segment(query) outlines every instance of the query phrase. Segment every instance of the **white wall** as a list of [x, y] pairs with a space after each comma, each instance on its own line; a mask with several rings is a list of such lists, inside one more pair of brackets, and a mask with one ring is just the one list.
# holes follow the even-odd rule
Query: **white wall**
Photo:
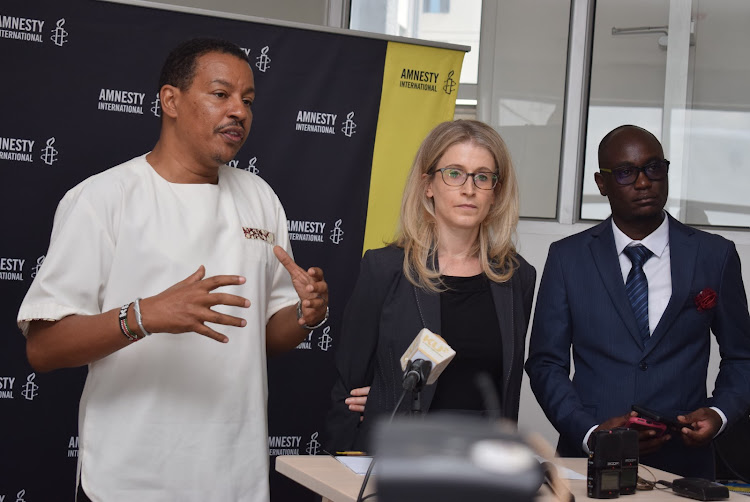
[[320, 25], [326, 25], [328, 12], [329, 0], [154, 0], [153, 4], [163, 4], [181, 6], [249, 16]]

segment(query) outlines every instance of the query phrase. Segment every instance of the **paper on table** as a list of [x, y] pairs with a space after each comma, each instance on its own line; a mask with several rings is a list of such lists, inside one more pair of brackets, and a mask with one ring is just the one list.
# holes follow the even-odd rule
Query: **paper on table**
[[357, 474], [360, 475], [365, 475], [367, 471], [372, 460], [372, 456], [334, 456], [337, 460]]
[[[587, 480], [586, 476], [579, 473], [570, 469], [555, 463], [554, 461], [549, 461], [554, 464], [556, 468], [558, 476], [563, 479], [576, 480]], [[535, 454], [536, 459], [541, 463], [549, 460]]]
[[559, 476], [564, 479], [575, 480], [587, 480], [586, 476], [579, 473], [568, 468], [555, 464]]

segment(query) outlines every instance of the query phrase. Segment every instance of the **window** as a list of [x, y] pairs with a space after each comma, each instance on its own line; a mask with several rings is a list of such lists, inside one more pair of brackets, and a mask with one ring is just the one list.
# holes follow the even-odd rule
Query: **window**
[[422, 11], [425, 13], [449, 13], [450, 7], [449, 0], [423, 0], [423, 7]]
[[465, 55], [461, 73], [458, 100], [459, 105], [476, 105], [476, 89], [482, 4], [482, 0], [461, 0], [459, 9], [455, 1], [452, 6], [449, 0], [351, 0], [350, 28], [363, 31], [469, 46], [471, 50]]
[[520, 189], [521, 217], [554, 219], [557, 215], [564, 108], [568, 40], [570, 20], [570, 2], [558, 0], [505, 0], [501, 2], [487, 2], [483, 11], [482, 42], [489, 42], [480, 56], [482, 71], [478, 109], [478, 118], [494, 127], [506, 141], [513, 159]]
[[666, 209], [679, 220], [691, 225], [750, 226], [750, 205], [747, 201], [747, 189], [750, 185], [750, 89], [745, 83], [750, 81], [750, 34], [744, 25], [750, 14], [750, 3], [730, 0], [695, 0], [691, 2], [639, 1], [636, 6], [616, 0], [598, 0], [596, 9], [581, 217], [585, 219], [603, 219], [610, 213], [606, 198], [600, 196], [593, 180], [593, 173], [598, 169], [597, 154], [598, 143], [605, 133], [618, 125], [630, 123], [646, 128], [659, 138], [670, 161], [670, 199]]

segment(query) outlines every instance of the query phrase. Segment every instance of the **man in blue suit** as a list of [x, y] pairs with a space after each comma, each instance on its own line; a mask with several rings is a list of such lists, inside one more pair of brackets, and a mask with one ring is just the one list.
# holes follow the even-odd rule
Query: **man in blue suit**
[[[735, 244], [721, 237], [683, 225], [663, 211], [668, 195], [668, 166], [661, 144], [649, 131], [627, 124], [607, 133], [599, 147], [599, 171], [595, 176], [600, 193], [609, 199], [612, 216], [595, 227], [551, 244], [537, 299], [526, 369], [534, 392], [547, 417], [560, 433], [558, 452], [562, 457], [587, 455], [591, 432], [627, 425], [633, 403], [677, 417], [681, 423], [690, 425], [657, 437], [654, 431], [639, 431], [640, 462], [685, 476], [714, 478], [712, 439], [750, 407], [750, 317]], [[719, 342], [722, 361], [712, 398], [707, 397], [706, 383], [711, 331]], [[570, 379], [571, 345], [576, 374]]]

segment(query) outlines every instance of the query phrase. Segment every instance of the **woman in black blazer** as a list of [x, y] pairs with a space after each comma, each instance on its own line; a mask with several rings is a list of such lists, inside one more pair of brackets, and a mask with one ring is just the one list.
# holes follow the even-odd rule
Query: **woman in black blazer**
[[[332, 391], [332, 407], [328, 415], [326, 446], [332, 451], [368, 449], [368, 434], [375, 417], [393, 411], [402, 393], [402, 371], [399, 359], [423, 327], [441, 335], [457, 354], [435, 384], [424, 387], [421, 406], [428, 411], [445, 410], [480, 415], [486, 407], [475, 381], [478, 373], [490, 374], [500, 398], [501, 415], [517, 421], [526, 335], [532, 305], [536, 272], [516, 251], [512, 241], [518, 219], [518, 193], [516, 179], [507, 146], [494, 129], [478, 121], [461, 120], [442, 123], [429, 133], [419, 148], [404, 190], [397, 240], [384, 248], [367, 251], [362, 259], [360, 274], [345, 311], [336, 356], [338, 378]], [[408, 398], [399, 410], [409, 411]]]

